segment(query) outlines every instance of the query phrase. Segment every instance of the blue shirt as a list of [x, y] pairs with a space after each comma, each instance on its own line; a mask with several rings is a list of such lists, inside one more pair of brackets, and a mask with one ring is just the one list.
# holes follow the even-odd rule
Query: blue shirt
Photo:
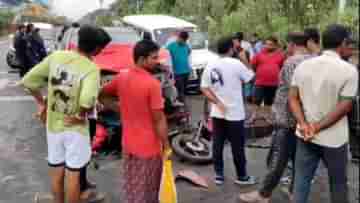
[[169, 50], [172, 60], [173, 67], [175, 75], [179, 75], [186, 74], [190, 73], [191, 69], [190, 62], [190, 57], [191, 51], [190, 47], [186, 44], [182, 44], [177, 42], [171, 42], [167, 47], [168, 51]]
[[255, 50], [255, 54], [256, 54], [260, 53], [263, 47], [263, 42], [262, 41], [258, 41], [255, 45], [254, 52]]

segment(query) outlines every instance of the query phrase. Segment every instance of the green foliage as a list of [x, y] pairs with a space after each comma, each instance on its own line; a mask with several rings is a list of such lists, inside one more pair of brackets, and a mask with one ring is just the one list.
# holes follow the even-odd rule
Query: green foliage
[[[213, 39], [239, 31], [243, 31], [247, 33], [252, 33], [256, 32], [265, 37], [271, 35], [275, 35], [283, 38], [290, 31], [298, 31], [310, 26], [318, 28], [322, 30], [328, 25], [334, 23], [340, 23], [350, 26], [355, 33], [359, 34], [359, 0], [347, 0], [348, 4], [344, 13], [339, 16], [338, 7], [338, 0], [241, 0], [145, 0], [143, 6], [139, 12], [141, 14], [167, 14], [179, 17], [193, 22], [199, 26], [204, 32], [209, 32], [209, 36]], [[136, 13], [133, 4], [129, 4], [130, 0], [117, 0], [120, 16]]]
[[114, 17], [110, 16], [104, 15], [106, 16], [97, 16], [96, 21], [96, 25], [101, 26], [105, 26], [105, 27], [109, 26], [113, 26], [113, 18]]
[[0, 10], [0, 31], [4, 31], [2, 30], [7, 29], [13, 19], [15, 14], [14, 13], [7, 10]]

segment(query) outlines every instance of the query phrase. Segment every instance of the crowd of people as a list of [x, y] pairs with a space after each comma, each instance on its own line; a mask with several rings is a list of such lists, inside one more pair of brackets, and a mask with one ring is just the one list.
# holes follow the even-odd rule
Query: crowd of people
[[[224, 171], [223, 151], [226, 141], [230, 142], [236, 173], [235, 183], [241, 185], [253, 185], [259, 182], [257, 178], [250, 175], [247, 169], [245, 124], [246, 116], [245, 105], [252, 102], [259, 108], [266, 108], [273, 112], [274, 129], [272, 150], [272, 157], [268, 165], [269, 170], [261, 184], [259, 191], [243, 194], [239, 198], [245, 202], [268, 203], [290, 161], [292, 162], [292, 182], [289, 189], [291, 201], [295, 203], [307, 203], [312, 181], [320, 160], [324, 161], [329, 173], [331, 197], [332, 203], [349, 203], [347, 183], [347, 151], [350, 131], [353, 139], [359, 144], [359, 126], [348, 125], [347, 115], [352, 109], [354, 100], [359, 93], [359, 71], [347, 60], [353, 55], [354, 43], [347, 28], [340, 25], [331, 25], [321, 34], [315, 29], [310, 28], [300, 32], [293, 32], [288, 34], [286, 50], [282, 50], [279, 39], [272, 36], [261, 41], [256, 33], [250, 37], [250, 42], [245, 41], [243, 32], [221, 39], [217, 44], [217, 50], [220, 58], [209, 63], [202, 74], [201, 89], [203, 94], [212, 105], [211, 112], [214, 127], [213, 136], [214, 181], [220, 188], [227, 180]], [[158, 64], [160, 47], [150, 39], [143, 39], [135, 45], [133, 56], [136, 68], [122, 70], [108, 83], [100, 88], [100, 71], [92, 60], [112, 39], [103, 29], [92, 26], [80, 26], [77, 51], [57, 51], [48, 56], [26, 73], [22, 79], [22, 84], [34, 97], [38, 105], [40, 118], [46, 122], [48, 150], [48, 163], [50, 167], [51, 187], [55, 203], [78, 203], [84, 200], [83, 193], [93, 185], [86, 180], [86, 168], [91, 158], [91, 149], [88, 120], [99, 102], [106, 105], [105, 99], [111, 98], [117, 100], [122, 122], [122, 176], [123, 180], [122, 195], [122, 202], [131, 203], [158, 203], [164, 153], [169, 148], [167, 119], [164, 110], [164, 101], [161, 84], [151, 73]], [[190, 62], [191, 49], [187, 44], [189, 37], [188, 32], [180, 32], [177, 40], [167, 45], [173, 62], [177, 90], [180, 96], [179, 100], [185, 103], [185, 86], [191, 71]], [[22, 26], [16, 35], [19, 41], [27, 39]], [[41, 92], [41, 88], [48, 88], [46, 101]], [[251, 116], [250, 123], [259, 116], [255, 113]], [[351, 117], [357, 119], [359, 112]], [[22, 54], [24, 63], [29, 63]], [[353, 122], [359, 124], [358, 120]]]
[[[259, 107], [271, 109], [273, 117], [269, 122], [274, 124], [273, 139], [267, 173], [258, 191], [242, 194], [238, 197], [244, 202], [263, 203], [269, 203], [273, 192], [278, 185], [291, 159], [292, 165], [292, 177], [288, 192], [290, 201], [297, 203], [308, 203], [311, 184], [320, 161], [324, 162], [329, 174], [331, 197], [331, 203], [349, 203], [347, 179], [349, 128], [347, 116], [352, 109], [353, 102], [357, 110], [353, 111], [353, 122], [350, 127], [353, 146], [353, 158], [358, 160], [359, 124], [358, 100], [359, 90], [359, 71], [356, 65], [350, 63], [349, 59], [353, 56], [357, 43], [352, 39], [350, 31], [342, 25], [331, 25], [321, 34], [316, 29], [310, 28], [300, 32], [288, 33], [286, 52], [281, 47], [279, 41], [276, 37], [269, 37], [264, 41], [260, 52], [253, 54], [256, 43], [249, 47], [242, 45], [242, 34], [237, 34], [233, 37], [225, 38], [218, 43], [218, 52], [222, 57], [209, 64], [204, 72], [202, 80], [202, 92], [212, 104], [211, 116], [214, 123], [214, 143], [213, 147], [215, 175], [215, 184], [223, 185], [225, 178], [224, 173], [223, 152], [225, 140], [229, 140], [231, 144], [233, 157], [237, 176], [234, 183], [245, 185], [257, 183], [256, 179], [246, 173], [246, 165], [244, 123], [245, 117], [243, 98]], [[252, 122], [260, 116], [254, 113], [248, 122]], [[320, 44], [322, 40], [322, 50]]]
[[47, 55], [47, 51], [45, 47], [44, 41], [40, 34], [40, 29], [35, 27], [34, 24], [30, 23], [26, 25], [19, 25], [14, 38], [13, 45], [20, 70], [20, 76], [22, 77], [33, 67], [44, 59]]

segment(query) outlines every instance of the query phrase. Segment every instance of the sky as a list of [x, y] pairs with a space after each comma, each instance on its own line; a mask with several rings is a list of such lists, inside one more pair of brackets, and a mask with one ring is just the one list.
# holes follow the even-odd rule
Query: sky
[[[100, 5], [99, 0], [53, 0], [54, 10], [58, 15], [63, 15], [74, 20], [78, 20], [79, 19], [83, 16], [90, 12], [100, 8]], [[116, 0], [104, 0], [104, 6], [105, 8], [115, 1]]]

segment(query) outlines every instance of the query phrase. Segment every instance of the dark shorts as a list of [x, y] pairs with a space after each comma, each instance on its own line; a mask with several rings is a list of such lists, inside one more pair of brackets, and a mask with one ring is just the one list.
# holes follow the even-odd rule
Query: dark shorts
[[255, 89], [255, 103], [256, 105], [260, 105], [263, 103], [268, 106], [270, 106], [274, 103], [275, 95], [276, 97], [276, 92], [278, 87], [276, 86], [256, 86]]

